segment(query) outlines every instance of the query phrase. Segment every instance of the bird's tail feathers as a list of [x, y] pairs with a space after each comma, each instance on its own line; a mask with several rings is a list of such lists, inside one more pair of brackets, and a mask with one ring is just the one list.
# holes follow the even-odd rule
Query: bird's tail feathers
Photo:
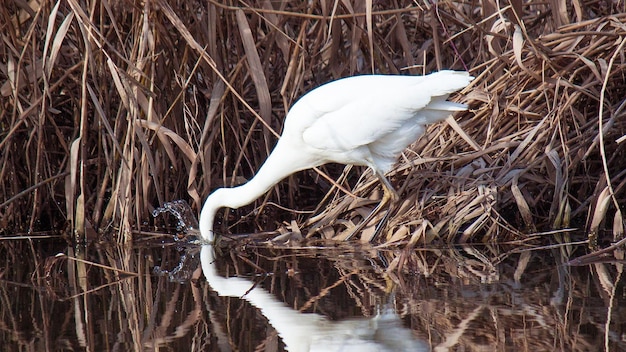
[[445, 100], [447, 98], [447, 94], [443, 99], [436, 99], [432, 101], [427, 105], [426, 109], [432, 110], [451, 111], [465, 111], [469, 108], [466, 104], [458, 103]]
[[432, 96], [440, 96], [450, 94], [466, 87], [475, 78], [465, 71], [461, 71], [443, 70], [429, 75], [425, 83], [429, 84], [429, 91]]
[[463, 111], [467, 110], [467, 105], [448, 101], [446, 100], [451, 93], [458, 91], [466, 87], [474, 78], [464, 71], [440, 71], [423, 77], [412, 86], [405, 86], [402, 91], [394, 90], [387, 93], [386, 101], [392, 106], [401, 107], [405, 109], [418, 111], [423, 109], [446, 112]]

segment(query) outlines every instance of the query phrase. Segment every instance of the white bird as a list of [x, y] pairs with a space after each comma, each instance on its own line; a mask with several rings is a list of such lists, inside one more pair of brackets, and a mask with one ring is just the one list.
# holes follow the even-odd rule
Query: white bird
[[211, 244], [215, 239], [213, 224], [216, 213], [221, 207], [237, 208], [251, 203], [283, 179], [295, 172], [333, 162], [337, 163], [367, 166], [372, 169], [382, 183], [384, 194], [379, 204], [357, 229], [361, 228], [384, 206], [391, 200], [397, 199], [397, 194], [384, 175], [390, 170], [402, 151], [424, 133], [426, 124], [437, 122], [446, 118], [455, 111], [467, 110], [467, 105], [446, 101], [448, 95], [465, 87], [474, 79], [468, 72], [446, 70], [423, 76], [377, 75], [366, 75], [343, 78], [323, 85], [306, 94], [293, 105], [286, 117], [282, 134], [274, 149], [257, 173], [250, 181], [238, 187], [217, 189], [207, 198], [201, 211], [199, 224], [202, 240]]

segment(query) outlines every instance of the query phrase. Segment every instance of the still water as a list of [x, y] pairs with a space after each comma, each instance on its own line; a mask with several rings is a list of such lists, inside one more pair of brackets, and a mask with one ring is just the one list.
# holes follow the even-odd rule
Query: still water
[[74, 248], [52, 240], [2, 240], [0, 244], [0, 349], [4, 351], [280, 351], [522, 351], [574, 351], [625, 350], [626, 293], [621, 278], [622, 264], [617, 262], [596, 263], [582, 266], [570, 266], [563, 264], [585, 248], [559, 247], [538, 250], [484, 246], [403, 250], [378, 248], [354, 244], [312, 243], [305, 247], [283, 248], [234, 242], [222, 247], [183, 245], [169, 241], [124, 246], [104, 245]]

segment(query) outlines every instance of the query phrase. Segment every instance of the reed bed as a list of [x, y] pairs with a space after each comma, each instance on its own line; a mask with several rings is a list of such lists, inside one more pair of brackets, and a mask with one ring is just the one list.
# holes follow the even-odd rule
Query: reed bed
[[[116, 241], [131, 241], [134, 233], [152, 223], [151, 211], [168, 200], [187, 199], [196, 210], [213, 188], [239, 184], [252, 177], [274, 146], [288, 108], [305, 92], [334, 78], [367, 73], [421, 74], [441, 69], [469, 70], [477, 79], [453, 99], [470, 104], [470, 110], [433, 127], [405, 153], [389, 177], [402, 195], [378, 241], [389, 244], [480, 241], [527, 240], [539, 231], [577, 227], [603, 239], [605, 229], [621, 236], [626, 162], [624, 155], [624, 45], [626, 38], [626, 12], [621, 2], [531, 2], [513, 1], [501, 7], [496, 1], [392, 2], [334, 1], [261, 1], [153, 2], [60, 0], [56, 2], [5, 2], [0, 8], [0, 92], [2, 96], [0, 111], [0, 234], [64, 228], [78, 240], [91, 240], [101, 233], [111, 233]], [[381, 189], [369, 174], [333, 165], [296, 174], [252, 205], [224, 215], [221, 232], [255, 232], [261, 229], [316, 237], [341, 239], [378, 201]], [[371, 241], [373, 226], [361, 233], [361, 241]], [[345, 195], [336, 184], [357, 196]]]

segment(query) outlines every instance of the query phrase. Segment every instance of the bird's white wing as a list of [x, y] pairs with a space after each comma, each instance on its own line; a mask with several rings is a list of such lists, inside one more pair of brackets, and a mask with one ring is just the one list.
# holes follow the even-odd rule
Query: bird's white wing
[[[319, 149], [346, 151], [375, 141], [400, 127], [404, 121], [412, 117], [414, 112], [378, 100], [382, 97], [366, 96], [337, 110], [323, 114], [308, 128], [303, 132], [303, 140], [308, 144]], [[421, 107], [426, 106], [430, 100], [422, 98], [419, 103]]]
[[[374, 142], [399, 128], [410, 119], [420, 117], [419, 111], [433, 102], [435, 110], [455, 111], [464, 109], [464, 105], [442, 101], [448, 94], [466, 86], [472, 78], [466, 72], [442, 71], [428, 76], [358, 76], [333, 82], [317, 89], [306, 95], [302, 100], [311, 109], [317, 111], [315, 120], [303, 132], [303, 138], [306, 143], [318, 149], [345, 151]], [[423, 125], [446, 117], [445, 112], [433, 119], [431, 114], [425, 114], [421, 120], [419, 118], [414, 122]]]

